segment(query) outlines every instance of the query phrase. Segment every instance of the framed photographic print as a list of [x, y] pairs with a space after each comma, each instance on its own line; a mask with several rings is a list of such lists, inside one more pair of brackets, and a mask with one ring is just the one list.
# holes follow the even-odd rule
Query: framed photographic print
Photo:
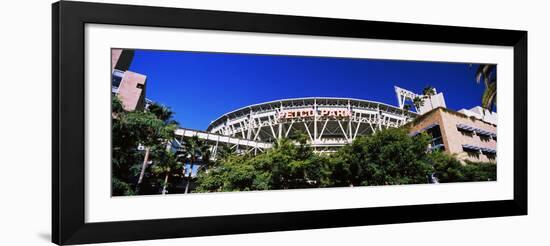
[[52, 240], [59, 245], [352, 226], [521, 215], [527, 215], [527, 31], [521, 31], [216, 11], [61, 1], [53, 5], [53, 35]]

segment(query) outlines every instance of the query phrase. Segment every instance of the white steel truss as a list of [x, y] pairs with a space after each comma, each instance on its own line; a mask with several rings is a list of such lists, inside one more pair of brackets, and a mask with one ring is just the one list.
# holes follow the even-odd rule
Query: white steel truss
[[421, 95], [419, 95], [411, 91], [395, 86], [394, 85], [395, 92], [397, 97], [398, 103], [399, 108], [402, 109], [404, 108], [405, 104], [406, 101], [409, 100], [412, 102], [416, 97], [421, 97]]
[[372, 134], [378, 130], [401, 126], [416, 117], [416, 114], [387, 104], [364, 100], [340, 98], [300, 98], [276, 101], [260, 104], [252, 105], [226, 114], [216, 120], [208, 127], [207, 131], [219, 135], [266, 143], [272, 143], [281, 138], [290, 137], [295, 134], [300, 133], [307, 135], [309, 139], [309, 144], [313, 147], [321, 149], [325, 147], [338, 147], [349, 143], [359, 136]]
[[175, 132], [177, 145], [181, 145], [183, 138], [188, 138], [196, 136], [198, 138], [207, 142], [211, 147], [212, 158], [215, 159], [218, 149], [221, 145], [225, 145], [230, 147], [231, 149], [235, 149], [236, 152], [252, 152], [257, 153], [258, 151], [262, 152], [266, 149], [272, 148], [273, 144], [271, 143], [264, 142], [240, 138], [236, 137], [201, 131], [191, 129], [179, 128]]

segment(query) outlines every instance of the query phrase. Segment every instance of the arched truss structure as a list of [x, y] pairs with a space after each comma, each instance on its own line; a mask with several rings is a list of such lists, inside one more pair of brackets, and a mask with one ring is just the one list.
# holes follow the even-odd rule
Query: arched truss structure
[[174, 140], [171, 144], [171, 148], [177, 149], [181, 147], [184, 140], [184, 138], [188, 138], [195, 137], [204, 141], [210, 146], [211, 154], [212, 159], [216, 159], [220, 148], [224, 146], [227, 147], [236, 153], [252, 153], [257, 154], [258, 152], [262, 152], [266, 149], [272, 148], [273, 144], [265, 142], [244, 139], [236, 137], [228, 136], [207, 132], [184, 128], [180, 128], [175, 131], [175, 136]]
[[381, 129], [393, 127], [399, 127], [417, 116], [414, 112], [405, 111], [397, 107], [373, 101], [345, 98], [326, 98], [317, 97], [313, 98], [306, 98], [288, 99], [273, 101], [249, 106], [225, 114], [214, 121], [209, 126], [207, 131], [211, 133], [254, 141], [273, 143], [278, 139], [292, 136], [299, 133], [307, 134], [309, 140], [309, 144], [318, 151], [332, 151], [336, 148], [351, 142], [358, 136], [371, 134]]
[[408, 100], [411, 102], [413, 102], [414, 98], [419, 97], [421, 97], [421, 95], [419, 95], [411, 91], [395, 86], [394, 87], [398, 102], [398, 107], [401, 109], [403, 109], [407, 100]]

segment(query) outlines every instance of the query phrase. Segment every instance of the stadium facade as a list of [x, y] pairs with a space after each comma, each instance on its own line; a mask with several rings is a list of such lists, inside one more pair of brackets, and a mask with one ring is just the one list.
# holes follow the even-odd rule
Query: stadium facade
[[206, 130], [211, 133], [254, 141], [273, 143], [278, 139], [292, 137], [299, 133], [308, 136], [308, 143], [319, 152], [332, 151], [339, 147], [352, 142], [357, 136], [369, 135], [379, 130], [402, 126], [418, 115], [414, 112], [407, 111], [397, 107], [378, 102], [372, 101], [348, 98], [313, 97], [278, 100], [247, 106], [225, 114], [212, 122]]

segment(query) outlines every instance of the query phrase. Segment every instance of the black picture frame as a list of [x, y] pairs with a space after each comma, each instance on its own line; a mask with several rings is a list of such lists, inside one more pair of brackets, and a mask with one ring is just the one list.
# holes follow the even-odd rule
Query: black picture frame
[[[354, 226], [476, 218], [523, 215], [527, 215], [527, 31], [519, 31], [371, 21], [217, 11], [62, 1], [53, 4], [52, 65], [52, 241], [57, 244], [77, 244], [230, 234]], [[84, 58], [85, 23], [92, 23], [137, 26], [180, 28], [306, 35], [449, 43], [492, 45], [513, 47], [514, 73], [514, 175], [514, 195], [512, 200], [507, 200], [347, 209], [201, 217], [93, 223], [85, 223], [85, 186], [84, 149], [85, 145]]]

